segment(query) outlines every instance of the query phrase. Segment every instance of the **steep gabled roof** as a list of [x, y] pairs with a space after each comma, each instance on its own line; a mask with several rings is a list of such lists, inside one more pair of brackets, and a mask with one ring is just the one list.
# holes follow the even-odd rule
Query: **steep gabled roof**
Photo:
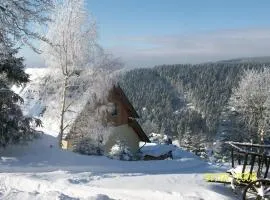
[[133, 118], [129, 118], [128, 121], [129, 126], [133, 128], [133, 129], [137, 134], [141, 141], [146, 142], [151, 142], [148, 137], [143, 130], [136, 120], [136, 119]]
[[129, 115], [129, 117], [135, 118], [139, 118], [139, 115], [138, 114], [131, 103], [130, 102], [129, 100], [122, 89], [119, 85], [114, 85], [114, 87], [113, 88], [116, 93], [120, 99], [123, 103], [123, 105], [127, 111]]

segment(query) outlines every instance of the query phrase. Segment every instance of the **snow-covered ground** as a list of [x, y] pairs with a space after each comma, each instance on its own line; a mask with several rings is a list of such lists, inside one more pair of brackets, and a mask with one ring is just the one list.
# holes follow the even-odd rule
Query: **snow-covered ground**
[[11, 146], [1, 152], [0, 169], [2, 173], [0, 175], [0, 199], [18, 199], [22, 200], [33, 199], [58, 199], [62, 200], [83, 199], [98, 199], [102, 200], [115, 199], [127, 200], [132, 199], [157, 199], [172, 200], [191, 199], [236, 199], [230, 188], [220, 184], [207, 183], [203, 179], [203, 174], [209, 172], [216, 172], [221, 170], [201, 160], [197, 157], [187, 152], [182, 151], [181, 158], [176, 160], [150, 161], [119, 161], [100, 156], [85, 156], [62, 150], [57, 147], [57, 140], [53, 133], [45, 134], [42, 138], [36, 140], [28, 145], [22, 146]]

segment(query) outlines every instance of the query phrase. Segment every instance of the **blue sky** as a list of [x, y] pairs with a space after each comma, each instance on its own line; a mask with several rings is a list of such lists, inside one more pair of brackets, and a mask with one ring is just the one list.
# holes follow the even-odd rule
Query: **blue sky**
[[[103, 47], [124, 61], [128, 67], [146, 67], [161, 64], [184, 63], [196, 63], [230, 58], [250, 56], [265, 56], [270, 55], [270, 22], [270, 0], [264, 0], [166, 0], [87, 0], [87, 8], [94, 16], [98, 24], [99, 40]], [[27, 64], [40, 63], [39, 58], [27, 58]]]
[[251, 27], [270, 25], [270, 16], [269, 12], [270, 4], [269, 0], [212, 0], [128, 0], [88, 0], [88, 6], [89, 10], [96, 18], [100, 27], [100, 34], [106, 39], [115, 36], [123, 35], [124, 36], [153, 35], [186, 34], [191, 34], [198, 31], [209, 31], [221, 29], [229, 29]]

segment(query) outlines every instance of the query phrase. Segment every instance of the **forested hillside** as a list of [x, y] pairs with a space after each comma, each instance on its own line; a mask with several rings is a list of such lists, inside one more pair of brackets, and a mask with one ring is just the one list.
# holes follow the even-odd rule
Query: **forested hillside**
[[166, 134], [179, 139], [181, 145], [191, 145], [195, 149], [199, 149], [203, 143], [204, 147], [207, 143], [211, 143], [220, 136], [220, 131], [224, 131], [231, 132], [231, 123], [228, 123], [228, 116], [230, 116], [227, 105], [229, 99], [233, 88], [237, 87], [240, 80], [245, 70], [254, 69], [261, 69], [266, 66], [265, 64], [243, 63], [210, 63], [212, 64], [188, 65], [164, 65], [149, 69], [134, 69], [124, 74], [120, 79], [120, 83], [141, 117], [140, 122], [147, 134], [154, 132]]

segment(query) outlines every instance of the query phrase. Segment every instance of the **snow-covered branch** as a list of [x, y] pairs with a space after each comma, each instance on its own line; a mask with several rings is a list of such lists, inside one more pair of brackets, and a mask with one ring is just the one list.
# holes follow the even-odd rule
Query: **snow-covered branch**
[[263, 143], [266, 132], [269, 127], [270, 113], [270, 71], [267, 67], [263, 71], [259, 71], [253, 70], [246, 71], [241, 80], [238, 87], [234, 89], [231, 97], [229, 103], [230, 107], [241, 115], [243, 121], [248, 127], [251, 132], [256, 132], [259, 139]]

